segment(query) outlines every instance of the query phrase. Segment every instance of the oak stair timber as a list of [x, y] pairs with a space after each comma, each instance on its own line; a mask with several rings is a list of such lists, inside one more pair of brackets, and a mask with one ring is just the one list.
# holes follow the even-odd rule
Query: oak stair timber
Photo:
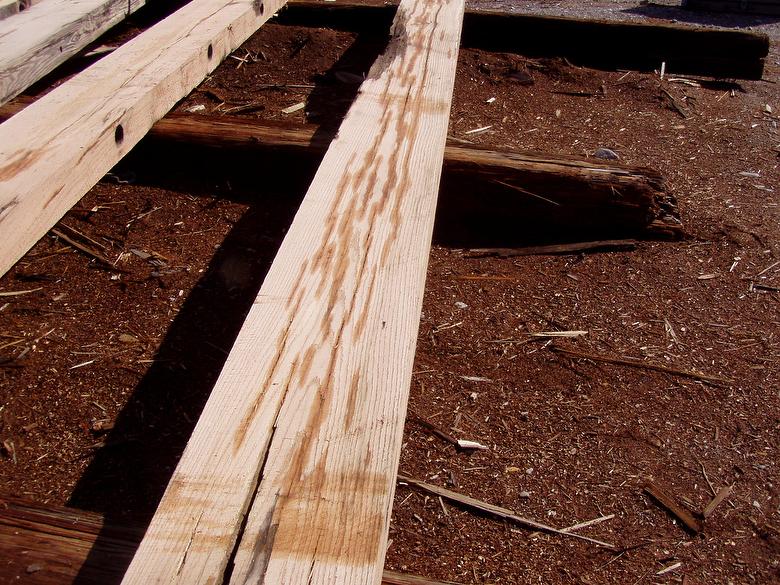
[[[577, 65], [606, 69], [659, 70], [663, 61], [669, 73], [741, 79], [762, 79], [765, 58], [769, 51], [769, 38], [766, 34], [739, 30], [653, 22], [632, 22], [561, 17], [472, 9], [466, 11], [463, 24], [462, 47], [516, 53], [529, 57], [564, 57]], [[279, 17], [279, 23], [365, 32], [386, 30], [396, 6], [383, 0], [291, 0]]]
[[378, 583], [381, 578], [409, 389], [455, 73], [464, 0], [404, 0], [398, 8], [388, 48], [374, 63], [318, 170], [258, 294], [123, 582], [130, 583]]
[[[146, 0], [47, 0], [33, 5], [15, 17], [0, 21], [0, 104], [5, 103], [50, 72], [126, 17], [146, 4]], [[18, 11], [19, 1], [13, 1], [14, 8]]]
[[4, 273], [36, 242], [108, 171], [143, 137], [154, 123], [161, 118], [228, 55], [253, 33], [283, 4], [285, 0], [194, 0], [184, 7], [57, 88], [18, 114], [0, 125], [0, 276]]
[[[119, 583], [143, 535], [143, 527], [122, 526], [109, 523], [98, 513], [34, 502], [0, 494], [0, 583], [17, 583], [24, 585], [114, 585]], [[388, 571], [383, 571], [382, 585], [455, 585], [418, 576]]]

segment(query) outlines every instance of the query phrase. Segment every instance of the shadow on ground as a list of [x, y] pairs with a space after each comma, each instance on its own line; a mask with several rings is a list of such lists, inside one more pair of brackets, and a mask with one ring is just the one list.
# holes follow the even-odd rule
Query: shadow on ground
[[762, 15], [737, 12], [713, 12], [694, 10], [679, 7], [649, 4], [643, 5], [623, 10], [624, 13], [659, 19], [671, 20], [681, 23], [732, 28], [748, 28], [780, 22], [780, 16]]

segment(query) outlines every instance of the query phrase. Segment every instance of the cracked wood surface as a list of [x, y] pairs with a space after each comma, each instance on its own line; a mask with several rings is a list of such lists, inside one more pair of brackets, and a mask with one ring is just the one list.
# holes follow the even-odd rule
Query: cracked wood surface
[[[120, 581], [125, 568], [130, 561], [143, 534], [143, 528], [106, 523], [101, 515], [92, 512], [20, 499], [0, 493], [0, 559], [0, 583], [22, 583], [29, 585], [111, 585]], [[384, 570], [382, 580], [383, 585], [458, 585], [453, 583], [430, 580], [419, 576]], [[36, 570], [29, 570], [32, 565]]]
[[387, 51], [377, 60], [323, 160], [245, 322], [144, 539], [123, 583], [378, 583], [381, 578], [444, 150], [463, 11], [463, 0], [404, 0], [399, 8]]
[[0, 276], [4, 273], [33, 245], [107, 172], [184, 96], [284, 4], [284, 0], [195, 0], [0, 125]]
[[29, 7], [14, 18], [0, 22], [0, 104], [9, 101], [126, 17], [144, 5], [146, 0], [47, 0]]

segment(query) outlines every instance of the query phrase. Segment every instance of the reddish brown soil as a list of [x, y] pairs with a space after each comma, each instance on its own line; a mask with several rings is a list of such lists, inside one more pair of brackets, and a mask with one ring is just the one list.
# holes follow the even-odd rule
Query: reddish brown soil
[[[456, 437], [478, 441], [490, 449], [470, 454], [458, 451], [409, 418], [400, 468], [405, 474], [513, 509], [523, 516], [560, 527], [609, 514], [615, 517], [581, 532], [615, 544], [617, 552], [561, 536], [548, 536], [474, 514], [401, 486], [397, 490], [387, 567], [465, 583], [743, 583], [780, 582], [780, 395], [778, 391], [780, 252], [778, 236], [778, 49], [775, 44], [764, 82], [691, 86], [644, 74], [577, 69], [559, 61], [462, 51], [449, 134], [478, 144], [589, 156], [599, 147], [610, 147], [627, 163], [654, 166], [667, 177], [678, 199], [690, 238], [681, 242], [643, 242], [635, 252], [513, 259], [465, 258], [461, 251], [433, 246], [410, 403], [412, 412]], [[0, 297], [0, 436], [5, 446], [0, 475], [5, 492], [104, 512], [113, 520], [144, 522], [154, 507], [303, 191], [251, 187], [252, 162], [230, 156], [211, 167], [194, 156], [151, 157], [139, 151], [92, 191], [62, 222], [99, 242], [115, 267], [106, 267], [49, 234], [0, 283], [0, 292], [37, 289], [25, 295]], [[267, 25], [178, 107], [335, 125], [384, 40], [339, 32]], [[693, 511], [701, 511], [721, 486], [734, 485], [733, 494], [713, 512], [702, 535], [691, 535], [642, 492], [650, 478]], [[719, 385], [651, 370], [569, 358], [551, 351], [555, 346], [729, 378]], [[577, 339], [530, 337], [531, 332], [587, 330]], [[307, 107], [288, 116], [280, 110], [303, 100]], [[680, 567], [659, 577], [656, 573], [680, 561]], [[676, 111], [665, 89], [688, 116]]]

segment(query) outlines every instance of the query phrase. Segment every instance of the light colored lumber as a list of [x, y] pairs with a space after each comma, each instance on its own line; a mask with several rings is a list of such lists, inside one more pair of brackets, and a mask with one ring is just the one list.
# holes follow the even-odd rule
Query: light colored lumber
[[383, 564], [443, 156], [463, 10], [463, 0], [404, 0], [399, 8], [388, 50], [377, 60], [323, 160], [245, 322], [123, 583], [219, 583], [238, 538], [230, 583], [316, 584], [321, 583], [379, 583]]
[[4, 273], [39, 239], [109, 170], [117, 163], [176, 102], [184, 96], [282, 5], [283, 0], [194, 0], [181, 9], [0, 125], [0, 275]]
[[16, 96], [126, 17], [145, 4], [147, 0], [47, 0], [30, 7], [14, 18], [0, 21], [0, 105]]

